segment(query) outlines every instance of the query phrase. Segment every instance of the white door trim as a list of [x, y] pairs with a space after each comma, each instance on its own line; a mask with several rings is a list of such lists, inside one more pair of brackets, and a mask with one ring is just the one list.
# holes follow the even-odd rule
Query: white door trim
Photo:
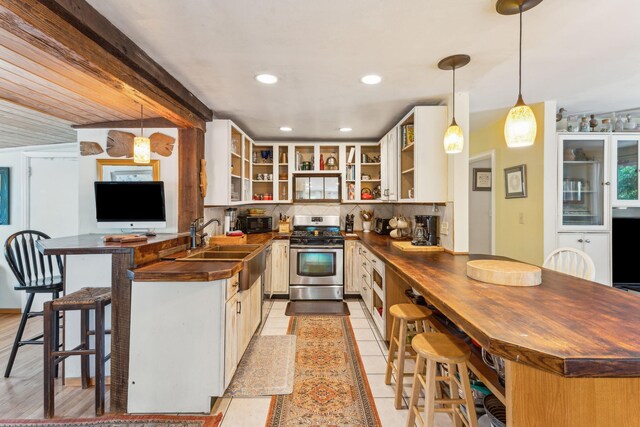
[[31, 158], [77, 158], [79, 153], [73, 152], [58, 152], [28, 151], [22, 153], [22, 175], [21, 179], [23, 188], [22, 195], [22, 229], [30, 229], [30, 174]]
[[481, 160], [490, 159], [491, 163], [491, 237], [491, 255], [496, 255], [495, 242], [496, 240], [495, 235], [496, 225], [495, 221], [496, 215], [495, 211], [496, 209], [496, 156], [495, 149], [493, 149], [488, 151], [482, 152], [476, 155], [469, 157], [469, 167], [474, 162]]

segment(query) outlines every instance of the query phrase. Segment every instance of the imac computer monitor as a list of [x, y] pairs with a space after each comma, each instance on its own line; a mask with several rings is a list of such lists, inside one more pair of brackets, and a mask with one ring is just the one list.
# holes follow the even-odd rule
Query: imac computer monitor
[[120, 228], [143, 229], [166, 228], [166, 222], [164, 192], [164, 185], [162, 181], [150, 181], [146, 182], [95, 182], [96, 217], [98, 228]]

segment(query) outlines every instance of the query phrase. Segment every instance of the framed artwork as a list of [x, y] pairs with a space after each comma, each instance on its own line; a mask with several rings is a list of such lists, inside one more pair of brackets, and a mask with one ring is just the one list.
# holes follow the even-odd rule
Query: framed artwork
[[0, 167], [0, 225], [9, 225], [9, 220], [10, 194], [9, 167]]
[[522, 198], [527, 197], [526, 188], [526, 164], [520, 165], [504, 169], [505, 179], [505, 198]]
[[473, 168], [473, 182], [472, 191], [491, 191], [491, 174], [492, 172], [490, 168]]
[[96, 159], [98, 181], [124, 181], [128, 182], [141, 181], [157, 181], [160, 179], [159, 164], [159, 160], [153, 160], [148, 164], [139, 164], [130, 159]]

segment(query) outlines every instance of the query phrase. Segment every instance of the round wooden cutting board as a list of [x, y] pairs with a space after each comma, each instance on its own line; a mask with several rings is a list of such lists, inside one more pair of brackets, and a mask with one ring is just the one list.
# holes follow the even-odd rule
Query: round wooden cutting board
[[480, 281], [493, 284], [509, 286], [536, 286], [541, 284], [541, 269], [535, 266], [518, 262], [498, 260], [473, 260], [467, 262], [467, 276]]

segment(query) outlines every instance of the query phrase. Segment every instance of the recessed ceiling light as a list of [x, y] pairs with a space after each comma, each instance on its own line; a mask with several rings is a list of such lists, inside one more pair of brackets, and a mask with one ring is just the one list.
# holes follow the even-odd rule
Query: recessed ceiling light
[[362, 77], [361, 80], [362, 83], [372, 85], [380, 83], [382, 79], [379, 75], [371, 74], [372, 75], [367, 75]]
[[280, 126], [280, 130], [284, 132], [291, 132], [293, 129], [290, 127], [286, 126], [282, 126], [281, 128]]
[[268, 74], [260, 74], [255, 77], [257, 81], [258, 81], [265, 84], [273, 84], [277, 82], [278, 81], [278, 77], [274, 75]]
[[352, 130], [352, 128], [348, 127], [343, 127], [339, 129], [341, 133], [342, 132], [351, 132]]

